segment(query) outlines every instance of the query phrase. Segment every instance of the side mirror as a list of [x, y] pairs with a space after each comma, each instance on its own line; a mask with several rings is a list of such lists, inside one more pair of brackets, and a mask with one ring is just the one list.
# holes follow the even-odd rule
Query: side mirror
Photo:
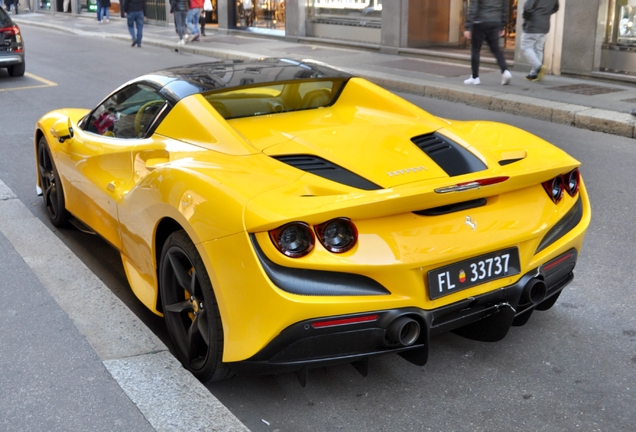
[[73, 138], [74, 134], [71, 124], [70, 118], [61, 118], [54, 123], [50, 131], [53, 136], [61, 143], [68, 139]]

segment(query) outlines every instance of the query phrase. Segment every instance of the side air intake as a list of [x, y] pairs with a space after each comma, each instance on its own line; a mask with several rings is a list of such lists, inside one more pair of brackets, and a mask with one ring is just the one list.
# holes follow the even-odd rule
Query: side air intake
[[432, 133], [415, 137], [410, 140], [424, 152], [450, 176], [455, 176], [482, 171], [488, 168], [480, 159], [460, 145], [437, 133]]
[[379, 190], [383, 188], [350, 171], [343, 168], [331, 162], [319, 157], [311, 155], [285, 155], [283, 156], [273, 156], [274, 159], [306, 172], [316, 175], [335, 182], [359, 189], [366, 190]]

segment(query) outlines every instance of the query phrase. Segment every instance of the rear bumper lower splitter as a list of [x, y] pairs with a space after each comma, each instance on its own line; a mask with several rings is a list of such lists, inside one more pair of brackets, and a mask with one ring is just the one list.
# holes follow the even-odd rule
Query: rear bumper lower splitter
[[[505, 337], [515, 317], [535, 309], [544, 310], [541, 305], [553, 303], [554, 299], [573, 278], [573, 271], [577, 257], [576, 250], [572, 249], [538, 268], [527, 273], [514, 284], [482, 295], [468, 298], [450, 305], [431, 310], [416, 308], [404, 308], [306, 320], [292, 325], [283, 331], [261, 351], [249, 359], [239, 362], [230, 363], [234, 371], [242, 375], [255, 375], [286, 372], [362, 361], [375, 356], [397, 353], [413, 363], [423, 366], [427, 361], [430, 336], [453, 331], [463, 336], [484, 341], [497, 341]], [[407, 347], [387, 337], [387, 329], [401, 317], [409, 318], [419, 323], [420, 333], [416, 341]], [[543, 300], [535, 304], [523, 303], [522, 294], [529, 281], [540, 278], [548, 286]], [[347, 322], [343, 325], [315, 326], [326, 321], [337, 323]]]

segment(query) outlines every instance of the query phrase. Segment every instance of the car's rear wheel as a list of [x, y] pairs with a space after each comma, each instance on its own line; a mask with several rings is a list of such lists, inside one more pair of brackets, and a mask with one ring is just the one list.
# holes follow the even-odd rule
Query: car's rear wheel
[[55, 227], [63, 227], [67, 225], [70, 218], [70, 213], [66, 210], [63, 190], [61, 181], [53, 160], [47, 143], [45, 138], [41, 137], [38, 143], [38, 168], [40, 184], [44, 201], [50, 221]]
[[12, 77], [19, 77], [24, 75], [25, 71], [25, 62], [23, 61], [22, 63], [14, 65], [8, 66], [7, 70], [8, 70], [9, 75]]
[[223, 345], [223, 333], [219, 310], [209, 277], [201, 258], [195, 246], [184, 231], [178, 231], [171, 234], [164, 244], [160, 261], [159, 282], [162, 305], [165, 321], [176, 351], [177, 356], [184, 366], [203, 382], [221, 380], [229, 377], [231, 373], [230, 367], [222, 363]]

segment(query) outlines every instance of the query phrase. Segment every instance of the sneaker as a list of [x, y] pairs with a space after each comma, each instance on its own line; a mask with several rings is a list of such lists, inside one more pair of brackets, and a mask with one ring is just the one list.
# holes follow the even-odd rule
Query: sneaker
[[480, 85], [480, 79], [481, 78], [472, 76], [465, 80], [464, 79], [464, 84], [471, 85]]
[[185, 41], [188, 41], [189, 37], [189, 34], [186, 33], [184, 36]]
[[106, 22], [107, 23], [109, 23], [109, 19], [107, 17]]
[[182, 39], [180, 39], [177, 44], [178, 45], [184, 45], [185, 43], [186, 42]]
[[512, 76], [508, 69], [502, 73], [501, 85], [508, 85], [510, 82], [512, 78]]
[[544, 76], [546, 71], [546, 67], [542, 65], [537, 75], [537, 81], [542, 80]]
[[194, 35], [193, 34], [191, 41], [192, 42], [198, 41], [199, 39], [199, 33], [198, 33]]
[[537, 81], [539, 80], [538, 75], [539, 74], [531, 73], [526, 76], [525, 77], [526, 80], [533, 81]]

